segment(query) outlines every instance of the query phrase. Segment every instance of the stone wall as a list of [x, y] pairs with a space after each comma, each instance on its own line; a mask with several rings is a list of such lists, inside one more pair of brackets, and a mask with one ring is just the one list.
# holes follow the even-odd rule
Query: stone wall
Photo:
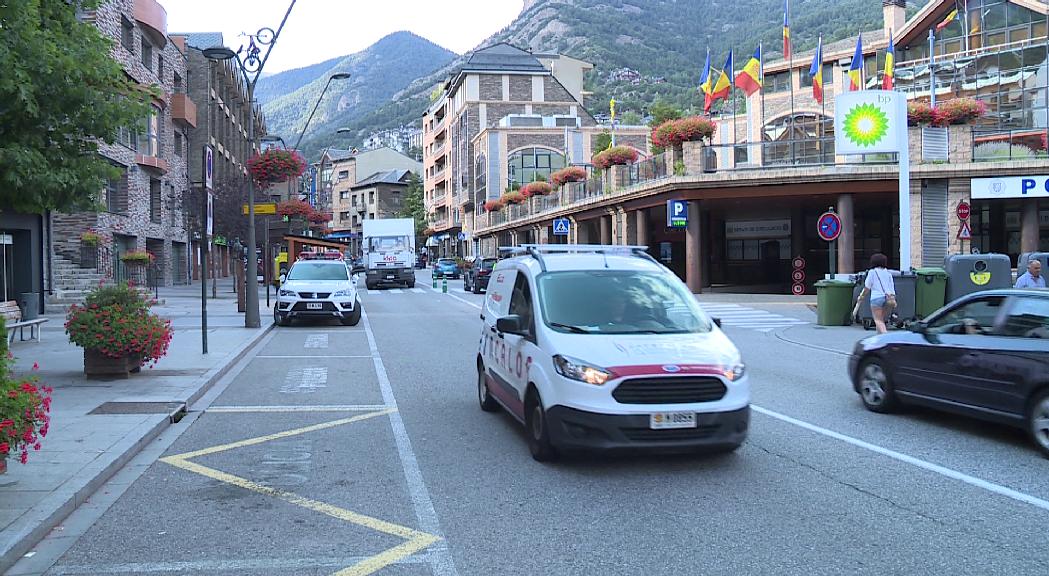
[[487, 127], [496, 126], [501, 119], [511, 114], [525, 114], [525, 106], [521, 104], [487, 104]]
[[511, 75], [509, 79], [510, 81], [510, 100], [520, 102], [532, 102], [532, 76], [526, 75]]
[[479, 99], [483, 101], [494, 101], [503, 99], [502, 90], [502, 75], [479, 75]]
[[515, 133], [511, 132], [506, 135], [507, 141], [507, 148], [508, 154], [523, 147], [530, 147], [535, 146], [549, 148], [564, 153], [564, 137], [563, 133], [554, 134], [550, 133], [538, 134], [540, 133]]

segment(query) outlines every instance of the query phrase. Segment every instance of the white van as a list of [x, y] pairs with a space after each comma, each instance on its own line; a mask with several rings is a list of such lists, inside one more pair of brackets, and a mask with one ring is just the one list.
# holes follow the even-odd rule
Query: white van
[[738, 350], [674, 274], [636, 246], [530, 245], [511, 250], [511, 257], [500, 261], [492, 273], [482, 314], [483, 323], [477, 358], [479, 400], [483, 411], [495, 411], [500, 405], [526, 426], [532, 457], [541, 461], [556, 457], [558, 449], [613, 449], [626, 448], [734, 450], [745, 440], [748, 428], [750, 395], [746, 372]]

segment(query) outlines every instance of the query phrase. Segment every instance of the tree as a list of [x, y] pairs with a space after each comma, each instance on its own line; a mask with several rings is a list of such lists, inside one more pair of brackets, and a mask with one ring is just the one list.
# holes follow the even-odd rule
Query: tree
[[595, 135], [592, 140], [592, 151], [596, 152], [604, 150], [611, 146], [611, 135], [609, 131], [604, 131]]
[[98, 152], [99, 141], [113, 143], [121, 127], [136, 126], [147, 116], [152, 92], [129, 80], [118, 62], [111, 57], [112, 43], [92, 24], [78, 20], [77, 11], [95, 9], [100, 0], [23, 0], [16, 2], [0, 2], [0, 124], [0, 206], [26, 213], [38, 213], [48, 210], [71, 211], [97, 208], [105, 180], [116, 176], [114, 168]]
[[423, 196], [423, 189], [422, 180], [416, 173], [412, 172], [409, 177], [408, 186], [403, 200], [399, 217], [414, 219], [415, 228], [417, 237], [422, 236], [422, 232], [426, 227], [426, 214]]
[[657, 99], [650, 108], [649, 112], [652, 118], [650, 126], [655, 127], [669, 120], [675, 120], [682, 117], [682, 113], [680, 109], [662, 99]]
[[640, 115], [636, 112], [632, 111], [627, 111], [622, 114], [620, 122], [624, 125], [631, 126], [637, 126], [642, 124], [642, 119]]

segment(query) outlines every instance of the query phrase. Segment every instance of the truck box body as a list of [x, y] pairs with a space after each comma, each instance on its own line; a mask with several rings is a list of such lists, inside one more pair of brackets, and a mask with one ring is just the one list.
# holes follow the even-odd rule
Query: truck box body
[[386, 284], [404, 284], [414, 287], [415, 277], [414, 271], [415, 257], [415, 224], [413, 219], [382, 219], [364, 220], [362, 224], [362, 241], [366, 270], [366, 285], [370, 289]]

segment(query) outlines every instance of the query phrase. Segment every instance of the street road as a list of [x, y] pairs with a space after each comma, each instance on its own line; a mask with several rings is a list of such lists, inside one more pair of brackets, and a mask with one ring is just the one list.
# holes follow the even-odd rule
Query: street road
[[462, 281], [450, 281], [451, 294], [433, 292], [425, 275], [417, 289], [362, 294], [367, 317], [357, 328], [311, 323], [276, 329], [215, 393], [213, 400], [165, 433], [162, 458], [139, 464], [141, 475], [127, 486], [107, 485], [105, 493], [125, 491], [107, 510], [103, 494], [65, 523], [68, 550], [58, 550], [48, 574], [232, 574], [242, 575], [385, 574], [393, 575], [686, 574], [975, 574], [1042, 575], [1049, 573], [1049, 463], [1034, 451], [1020, 432], [920, 410], [889, 416], [866, 412], [845, 377], [846, 356], [831, 347], [793, 344], [819, 332], [804, 319], [759, 303], [717, 308], [748, 364], [755, 402], [750, 439], [737, 453], [725, 456], [575, 456], [548, 466], [530, 459], [522, 430], [508, 415], [483, 413], [477, 406], [474, 369], [481, 297], [460, 292]]

